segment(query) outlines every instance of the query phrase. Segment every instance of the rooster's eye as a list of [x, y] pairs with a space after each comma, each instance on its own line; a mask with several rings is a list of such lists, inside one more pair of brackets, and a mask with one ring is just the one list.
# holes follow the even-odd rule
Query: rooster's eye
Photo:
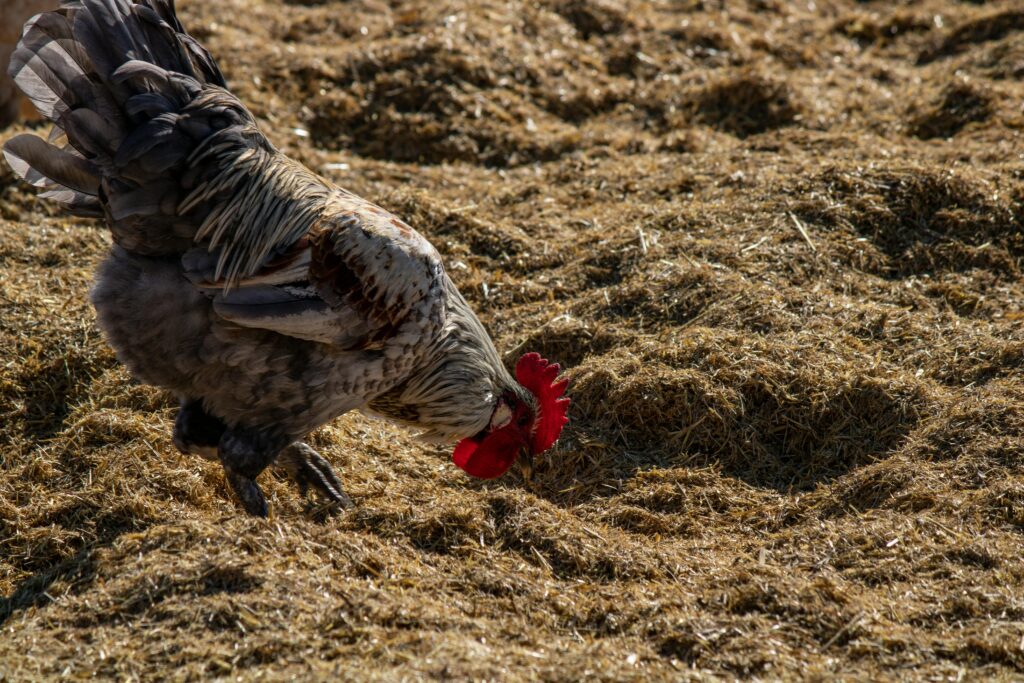
[[491, 429], [498, 429], [507, 425], [512, 419], [512, 412], [509, 406], [502, 402], [493, 413], [491, 421]]

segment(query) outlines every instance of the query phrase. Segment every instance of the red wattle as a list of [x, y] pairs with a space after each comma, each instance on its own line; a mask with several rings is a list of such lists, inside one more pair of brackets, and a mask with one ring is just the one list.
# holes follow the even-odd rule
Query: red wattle
[[479, 443], [471, 438], [464, 439], [457, 444], [452, 456], [453, 463], [475, 478], [492, 479], [501, 476], [510, 468], [517, 458], [521, 449], [524, 445], [521, 438], [517, 438], [513, 430], [503, 429], [491, 433]]

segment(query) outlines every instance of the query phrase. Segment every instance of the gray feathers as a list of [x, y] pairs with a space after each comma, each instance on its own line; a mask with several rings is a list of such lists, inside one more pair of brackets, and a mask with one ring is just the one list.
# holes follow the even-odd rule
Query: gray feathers
[[246, 327], [270, 329], [287, 336], [344, 347], [352, 344], [345, 333], [354, 326], [341, 324], [338, 317], [322, 299], [314, 292], [297, 288], [276, 287], [264, 285], [218, 294], [213, 301], [214, 310], [220, 317]]

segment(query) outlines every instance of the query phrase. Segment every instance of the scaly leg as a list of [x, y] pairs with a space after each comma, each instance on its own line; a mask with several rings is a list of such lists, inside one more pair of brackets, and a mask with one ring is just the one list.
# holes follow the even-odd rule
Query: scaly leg
[[218, 446], [218, 455], [224, 469], [227, 480], [249, 514], [261, 517], [268, 516], [269, 508], [263, 493], [255, 481], [256, 477], [271, 463], [288, 443], [287, 439], [261, 432], [243, 429], [229, 429], [223, 433]]

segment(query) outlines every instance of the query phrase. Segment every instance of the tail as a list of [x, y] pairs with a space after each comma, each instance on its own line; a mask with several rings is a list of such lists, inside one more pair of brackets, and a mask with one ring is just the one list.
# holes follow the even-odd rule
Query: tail
[[[176, 15], [172, 0], [66, 0], [61, 8], [30, 19], [11, 61], [10, 74], [41, 114], [54, 123], [47, 141], [32, 135], [19, 135], [4, 145], [4, 154], [11, 167], [29, 183], [46, 191], [41, 196], [64, 203], [74, 214], [105, 217], [116, 242], [130, 251], [150, 255], [182, 254], [205, 237], [211, 252], [223, 241], [221, 267], [234, 276], [255, 266], [277, 247], [301, 234], [312, 218], [307, 206], [291, 211], [288, 183], [273, 182], [279, 165], [297, 166], [280, 155], [260, 132], [252, 115], [226, 88], [223, 75], [208, 52], [184, 30]], [[275, 236], [247, 254], [239, 245], [260, 243], [254, 224], [260, 223]]]

